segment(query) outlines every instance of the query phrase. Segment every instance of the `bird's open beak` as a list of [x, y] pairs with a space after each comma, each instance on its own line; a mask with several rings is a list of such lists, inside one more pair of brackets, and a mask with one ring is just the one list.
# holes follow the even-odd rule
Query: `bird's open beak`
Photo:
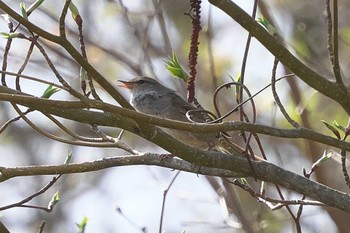
[[120, 87], [127, 88], [128, 89], [132, 89], [134, 85], [134, 84], [135, 83], [126, 81], [120, 80], [117, 81], [121, 83], [117, 85]]

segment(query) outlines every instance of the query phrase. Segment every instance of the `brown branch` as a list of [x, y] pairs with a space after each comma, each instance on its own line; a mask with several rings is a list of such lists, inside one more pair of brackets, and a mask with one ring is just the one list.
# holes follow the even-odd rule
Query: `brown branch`
[[[20, 95], [14, 90], [0, 86], [0, 100], [13, 102], [44, 113], [58, 116], [83, 123], [90, 124], [96, 124], [102, 126], [118, 127], [133, 132], [137, 132], [138, 125], [134, 121], [146, 124], [150, 124], [163, 127], [177, 129], [192, 132], [205, 133], [209, 133], [229, 131], [245, 131], [283, 138], [294, 138], [305, 139], [321, 143], [327, 145], [350, 151], [350, 143], [340, 140], [318, 133], [306, 128], [300, 127], [297, 129], [281, 129], [264, 125], [241, 122], [225, 122], [213, 124], [209, 124], [189, 123], [171, 120], [153, 116], [122, 108], [109, 104], [98, 101], [90, 100], [85, 103], [77, 101], [61, 101], [38, 98], [24, 95]], [[106, 113], [83, 110], [85, 108], [93, 108], [105, 111]]]
[[11, 16], [12, 18], [16, 20], [30, 31], [36, 34], [41, 37], [46, 39], [61, 46], [70, 54], [72, 58], [76, 60], [87, 72], [91, 74], [94, 80], [101, 85], [101, 87], [115, 99], [120, 105], [124, 107], [131, 108], [130, 105], [118, 91], [95, 69], [88, 63], [85, 59], [74, 47], [69, 41], [59, 36], [57, 36], [46, 31], [35, 25], [18, 14], [8, 6], [4, 2], [0, 1], [0, 9], [4, 12]]
[[145, 154], [133, 155], [120, 155], [112, 157], [106, 157], [95, 161], [79, 163], [72, 163], [60, 165], [37, 165], [33, 166], [9, 167], [0, 167], [0, 182], [3, 182], [9, 179], [16, 177], [44, 175], [69, 174], [97, 171], [113, 167], [137, 165], [154, 165], [184, 171], [206, 175], [218, 175], [224, 177], [238, 177], [243, 175], [243, 174], [222, 169], [218, 169], [206, 167], [200, 167], [200, 169], [193, 170], [193, 164], [177, 158], [166, 158], [162, 159], [160, 154], [146, 153]]
[[[246, 176], [252, 172], [246, 159], [240, 156], [233, 156], [215, 152], [204, 152], [198, 153], [191, 151], [194, 155], [202, 158], [201, 161], [205, 161], [208, 156], [212, 158], [211, 168], [201, 165], [200, 169], [193, 171], [193, 164], [187, 162], [183, 160], [175, 159], [165, 159], [161, 160], [157, 154], [147, 154], [134, 156], [120, 156], [105, 158], [91, 162], [87, 162], [76, 164], [57, 165], [45, 166], [31, 166], [8, 168], [0, 167], [1, 176], [0, 181], [4, 181], [13, 177], [22, 176], [47, 175], [58, 174], [78, 173], [94, 171], [118, 166], [137, 165], [152, 165], [177, 169], [194, 173], [209, 175], [233, 177]], [[257, 177], [262, 180], [278, 184], [284, 187], [303, 194], [311, 198], [344, 211], [350, 212], [350, 195], [333, 189], [318, 183], [314, 182], [294, 173], [284, 170], [279, 167], [269, 163], [252, 161]], [[183, 152], [186, 153], [188, 148]], [[219, 170], [217, 167], [221, 167]]]
[[44, 193], [50, 188], [54, 185], [61, 176], [62, 175], [57, 175], [47, 184], [42, 188], [33, 194], [26, 198], [20, 201], [6, 206], [0, 207], [0, 211], [16, 207], [25, 207], [32, 208], [41, 209], [45, 211], [49, 212], [53, 209], [51, 208], [34, 206], [30, 205], [26, 205], [23, 203], [26, 203], [33, 199], [34, 198]]
[[339, 61], [338, 40], [338, 1], [336, 0], [333, 1], [333, 18], [332, 20], [331, 7], [330, 0], [326, 0], [326, 8], [327, 30], [327, 45], [329, 56], [332, 66], [336, 82], [343, 85], [342, 74], [341, 76]]
[[279, 61], [275, 57], [274, 61], [271, 78], [271, 87], [273, 95], [275, 102], [279, 108], [284, 117], [294, 128], [298, 128], [299, 126], [299, 124], [291, 118], [283, 105], [278, 95], [276, 88], [276, 72], [278, 65]]
[[[201, 10], [200, 12], [201, 4], [201, 0], [189, 0], [190, 2], [190, 6], [191, 8], [189, 13], [187, 14], [191, 17], [192, 27], [192, 32], [190, 45], [189, 58], [189, 67], [190, 71], [189, 76], [187, 83], [187, 98], [188, 102], [192, 103], [194, 101], [195, 97], [195, 80], [197, 72], [196, 67], [198, 57], [199, 35], [200, 30], [202, 29], [200, 20], [201, 14], [200, 16]], [[190, 13], [193, 12], [193, 14]]]

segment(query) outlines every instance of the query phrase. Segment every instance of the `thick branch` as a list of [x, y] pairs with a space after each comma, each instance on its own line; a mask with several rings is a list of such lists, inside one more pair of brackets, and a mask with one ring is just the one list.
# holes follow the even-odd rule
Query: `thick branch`
[[[4, 181], [10, 178], [20, 176], [47, 175], [76, 173], [89, 172], [118, 166], [137, 165], [153, 165], [186, 171], [198, 174], [212, 175], [217, 176], [251, 176], [251, 168], [247, 160], [241, 156], [232, 156], [211, 151], [196, 153], [195, 156], [206, 157], [211, 158], [213, 167], [202, 166], [197, 169], [193, 169], [193, 165], [185, 161], [177, 159], [168, 159], [160, 160], [159, 155], [153, 154], [147, 154], [135, 156], [120, 156], [105, 158], [91, 162], [86, 162], [78, 164], [57, 165], [45, 166], [31, 166], [8, 168], [0, 167], [0, 181]], [[350, 195], [338, 191], [318, 183], [312, 181], [294, 173], [282, 169], [275, 165], [265, 162], [253, 162], [254, 169], [258, 179], [277, 184], [303, 194], [313, 199], [350, 213]]]
[[[22, 105], [35, 110], [83, 123], [122, 128], [131, 132], [138, 134], [138, 126], [136, 122], [169, 128], [172, 128], [187, 131], [204, 133], [212, 132], [235, 131], [244, 131], [284, 138], [297, 138], [310, 140], [349, 151], [350, 151], [350, 143], [318, 133], [308, 129], [300, 127], [296, 129], [281, 129], [263, 125], [240, 122], [226, 122], [207, 125], [181, 122], [148, 115], [119, 107], [99, 101], [91, 100], [82, 102], [78, 101], [61, 101], [36, 98], [6, 87], [0, 86], [0, 100], [7, 101]], [[93, 108], [104, 111], [106, 113], [86, 110], [88, 108]]]
[[[12, 101], [40, 111], [47, 114], [52, 114], [84, 123], [103, 125], [122, 128], [139, 135], [160, 146], [171, 153], [193, 164], [203, 167], [207, 167], [229, 171], [242, 176], [252, 176], [251, 168], [247, 160], [238, 153], [237, 156], [224, 154], [213, 151], [206, 152], [195, 149], [183, 144], [162, 131], [157, 129], [153, 126], [139, 120], [134, 120], [119, 114], [122, 113], [127, 113], [133, 116], [148, 118], [153, 122], [156, 118], [132, 111], [105, 104], [99, 101], [91, 100], [91, 103], [99, 103], [100, 106], [110, 106], [110, 113], [106, 112], [98, 112], [90, 110], [74, 109], [84, 107], [85, 103], [76, 102], [56, 101], [19, 95], [17, 91], [11, 90], [17, 93], [17, 95], [1, 94], [0, 99], [13, 97]], [[350, 196], [344, 193], [339, 192], [323, 185], [313, 182], [303, 177], [285, 170], [267, 162], [253, 162], [256, 178], [262, 180], [277, 184], [303, 194], [314, 199], [348, 212], [350, 212]], [[166, 166], [160, 162], [143, 160], [131, 162], [127, 160], [135, 158], [131, 157], [123, 160], [118, 160], [120, 165], [137, 164], [142, 164]], [[3, 179], [11, 177], [8, 173], [6, 176], [6, 170], [3, 170]], [[86, 164], [85, 170], [93, 169], [92, 164]], [[4, 90], [11, 91], [10, 88], [0, 87], [0, 92]], [[103, 167], [104, 161], [113, 161], [111, 160], [102, 160], [98, 163]], [[198, 127], [203, 128], [203, 125], [196, 126], [186, 123], [180, 123], [187, 124], [192, 127]], [[70, 105], [71, 108], [65, 109], [62, 104]], [[110, 164], [106, 167], [117, 166], [118, 164]], [[336, 139], [329, 138], [329, 141], [335, 140]], [[52, 173], [58, 173], [54, 169]], [[179, 167], [173, 167], [177, 169], [182, 169]], [[201, 171], [193, 171], [197, 173]], [[344, 144], [349, 147], [347, 143]], [[179, 122], [174, 123], [180, 124]], [[186, 170], [191, 171], [191, 169]]]

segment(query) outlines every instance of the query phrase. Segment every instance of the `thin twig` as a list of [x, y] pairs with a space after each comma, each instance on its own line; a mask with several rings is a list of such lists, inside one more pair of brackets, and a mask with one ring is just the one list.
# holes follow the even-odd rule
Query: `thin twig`
[[349, 188], [350, 188], [350, 180], [349, 175], [347, 170], [346, 161], [346, 152], [345, 150], [341, 150], [341, 160], [342, 170], [344, 178], [345, 181]]
[[208, 12], [208, 27], [204, 34], [206, 37], [208, 45], [208, 51], [207, 49], [209, 64], [209, 68], [212, 79], [212, 84], [215, 89], [218, 85], [218, 78], [215, 70], [216, 64], [215, 66], [215, 61], [213, 53], [214, 53], [213, 49], [212, 40], [213, 37], [212, 32], [212, 7], [210, 4]]
[[59, 31], [60, 35], [62, 38], [66, 38], [66, 37], [65, 20], [71, 0], [66, 0], [60, 16], [59, 21]]
[[66, 127], [60, 122], [55, 118], [52, 116], [48, 114], [44, 114], [45, 116], [53, 122], [61, 129], [66, 133], [74, 138], [82, 141], [98, 143], [105, 142], [115, 142], [110, 140], [101, 138], [94, 138], [84, 137], [73, 132]]
[[322, 206], [326, 206], [324, 203], [316, 201], [308, 200], [310, 201], [300, 200], [280, 200], [268, 197], [269, 196], [264, 195], [259, 192], [257, 192], [251, 188], [251, 187], [240, 182], [236, 179], [232, 181], [226, 178], [225, 179], [225, 180], [241, 188], [249, 193], [252, 197], [256, 199], [260, 202], [266, 203], [269, 202], [278, 204], [272, 209], [276, 209], [282, 207], [280, 206], [293, 205], [311, 205]]
[[30, 76], [16, 73], [15, 72], [5, 71], [0, 71], [1, 74], [5, 74], [11, 76], [18, 77], [16, 76], [23, 78], [21, 79], [25, 79], [41, 83], [53, 86], [64, 90], [69, 91], [69, 89], [61, 85], [51, 82], [45, 80]]
[[177, 171], [177, 172], [173, 178], [170, 182], [168, 186], [164, 191], [163, 193], [163, 197], [161, 213], [160, 218], [159, 233], [162, 233], [163, 221], [164, 218], [165, 204], [168, 192], [169, 192], [176, 179], [180, 173], [182, 171]]
[[326, 8], [327, 30], [327, 45], [329, 56], [332, 66], [334, 75], [337, 83], [344, 85], [343, 84], [343, 83], [340, 66], [339, 64], [338, 37], [338, 2], [337, 0], [333, 0], [333, 20], [332, 17], [330, 0], [326, 0]]
[[106, 143], [97, 142], [75, 141], [69, 139], [65, 139], [49, 133], [43, 130], [42, 130], [26, 117], [24, 113], [22, 113], [20, 109], [14, 104], [12, 104], [13, 107], [23, 120], [31, 127], [36, 131], [44, 136], [56, 141], [61, 142], [72, 145], [86, 146], [95, 147], [116, 147], [117, 145], [113, 143], [108, 142]]
[[272, 71], [271, 80], [271, 85], [274, 99], [281, 112], [287, 121], [295, 128], [299, 128], [299, 124], [291, 118], [285, 109], [278, 96], [276, 88], [276, 73], [277, 67], [279, 62], [277, 58], [275, 58], [273, 67]]
[[127, 215], [125, 215], [121, 207], [117, 206], [116, 209], [117, 212], [132, 226], [136, 229], [140, 231], [140, 232], [147, 233], [146, 228], [147, 227], [141, 227], [136, 224], [134, 220], [134, 219], [129, 218]]
[[42, 188], [33, 194], [26, 198], [20, 201], [6, 206], [0, 207], [0, 211], [1, 211], [16, 207], [26, 207], [40, 209], [45, 211], [48, 212], [49, 212], [53, 209], [49, 209], [45, 207], [41, 207], [28, 205], [23, 204], [26, 203], [30, 201], [34, 198], [42, 194], [52, 187], [62, 175], [58, 175], [54, 177], [53, 178], [48, 184], [47, 184]]
[[34, 41], [37, 40], [37, 36], [33, 36], [33, 40], [30, 45], [29, 50], [28, 48], [27, 54], [22, 65], [17, 73], [15, 81], [16, 85], [16, 90], [21, 91], [20, 84], [20, 76], [26, 67], [29, 61], [31, 55], [33, 51], [34, 45], [35, 44]]
[[[84, 57], [87, 62], [88, 60], [87, 54], [86, 52], [84, 39], [83, 32], [83, 20], [81, 16], [80, 15], [76, 15], [74, 19], [76, 23], [78, 26], [78, 31], [80, 47], [82, 56]], [[87, 73], [87, 78], [90, 89], [90, 91], [95, 100], [101, 100], [101, 99], [97, 93], [92, 79], [91, 74]], [[86, 91], [86, 86], [85, 82], [86, 82], [85, 78], [81, 77], [81, 86], [84, 93], [87, 97], [89, 95], [89, 91], [87, 94]], [[81, 66], [81, 73], [80, 75], [85, 72]]]
[[[123, 12], [122, 10], [123, 16], [128, 26], [130, 26], [130, 28], [133, 28], [133, 32], [136, 39], [138, 40], [144, 55], [144, 57], [148, 66], [149, 66], [149, 71], [150, 71], [152, 76], [155, 77], [156, 77], [154, 70], [153, 64], [150, 58], [149, 54], [147, 50], [147, 46], [148, 42], [143, 40], [141, 37], [139, 30], [131, 22], [129, 16], [129, 9], [124, 5], [123, 0], [118, 0], [119, 2], [119, 4], [123, 10]], [[148, 30], [145, 29], [145, 34], [148, 34]], [[149, 19], [147, 22], [149, 26]]]
[[187, 101], [191, 103], [194, 101], [195, 97], [195, 81], [197, 72], [196, 67], [198, 61], [199, 39], [199, 33], [202, 28], [200, 19], [201, 17], [200, 12], [201, 14], [201, 0], [189, 0], [190, 2], [190, 12], [187, 14], [191, 17], [192, 27], [192, 32], [190, 45], [189, 58], [189, 67], [190, 71], [188, 80], [187, 81]]
[[[21, 116], [17, 116], [15, 117], [14, 117], [5, 122], [0, 128], [0, 134], [6, 130], [6, 129], [10, 124], [15, 122], [21, 119]], [[29, 109], [26, 111], [22, 113], [25, 115], [29, 113], [29, 112], [34, 111]]]
[[42, 221], [42, 222], [39, 227], [38, 232], [38, 233], [42, 233], [44, 231], [45, 223], [46, 225], [45, 221]]
[[24, 35], [22, 33], [19, 38], [25, 39], [30, 41], [34, 43], [35, 45], [39, 50], [54, 74], [61, 84], [68, 89], [70, 94], [79, 99], [84, 99], [81, 97], [81, 94], [74, 90], [63, 78], [59, 73], [52, 62], [45, 50], [39, 43], [36, 39], [32, 38], [28, 38]]
[[[8, 56], [11, 46], [12, 42], [12, 38], [8, 38], [6, 44], [4, 51], [2, 66], [2, 71], [6, 71], [7, 67]], [[13, 24], [10, 19], [10, 18], [5, 17], [7, 24], [9, 28], [9, 32], [12, 33], [14, 31]], [[5, 73], [2, 73], [1, 76], [1, 82], [3, 86], [7, 86], [5, 77], [6, 79]]]
[[[253, 114], [253, 124], [256, 120], [256, 110], [253, 98], [249, 90], [245, 85], [240, 82], [229, 82], [221, 85], [216, 89], [213, 98], [214, 105], [217, 115], [220, 117], [212, 121], [207, 123], [216, 123], [222, 121], [238, 109], [244, 104], [248, 101], [250, 101], [252, 106]], [[247, 100], [240, 103], [234, 108], [229, 111], [222, 116], [221, 116], [220, 112], [218, 108], [218, 103], [217, 99], [219, 91], [225, 88], [229, 88], [231, 85], [238, 86], [245, 90], [248, 96], [248, 98]]]
[[163, 39], [164, 47], [168, 55], [170, 56], [173, 50], [172, 48], [171, 41], [169, 37], [169, 35], [167, 31], [167, 26], [163, 15], [163, 11], [160, 6], [161, 1], [153, 0], [152, 1], [152, 2], [155, 12], [155, 16], [160, 26], [161, 32], [162, 37], [163, 35]]

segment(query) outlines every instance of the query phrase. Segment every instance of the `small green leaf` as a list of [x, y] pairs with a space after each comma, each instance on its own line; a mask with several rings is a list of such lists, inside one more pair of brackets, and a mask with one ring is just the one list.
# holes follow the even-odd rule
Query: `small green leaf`
[[80, 75], [79, 73], [80, 79], [81, 81], [85, 81], [89, 79], [88, 78], [87, 72], [82, 66], [80, 69]]
[[76, 19], [80, 14], [78, 8], [74, 5], [73, 1], [71, 1], [69, 6], [69, 10], [70, 10], [72, 14], [72, 17], [75, 21]]
[[240, 178], [240, 182], [246, 186], [250, 187], [249, 183], [248, 183], [247, 179], [243, 178]]
[[345, 129], [345, 139], [349, 134], [350, 136], [350, 117], [349, 117], [347, 125]]
[[27, 12], [27, 16], [28, 16], [43, 3], [45, 0], [39, 0], [35, 1], [28, 9]]
[[0, 34], [3, 38], [7, 39], [11, 39], [16, 38], [21, 36], [19, 35], [24, 35], [20, 33], [10, 33], [0, 32]]
[[5, 39], [9, 39], [10, 37], [10, 33], [0, 32], [0, 35]]
[[22, 17], [26, 19], [27, 21], [28, 19], [28, 17], [26, 9], [25, 4], [26, 3], [22, 2], [20, 4], [21, 14], [22, 12]]
[[53, 196], [50, 202], [49, 201], [48, 209], [50, 209], [50, 210], [58, 203], [60, 199], [59, 196], [59, 192], [57, 191]]
[[64, 162], [64, 164], [68, 164], [72, 162], [73, 156], [72, 150], [71, 152], [70, 150]]
[[79, 233], [84, 233], [86, 228], [86, 226], [88, 222], [88, 218], [85, 216], [84, 216], [81, 222], [76, 224], [78, 227]]
[[164, 60], [165, 66], [168, 71], [169, 71], [172, 76], [183, 79], [186, 83], [189, 77], [189, 76], [184, 70], [179, 63], [175, 53], [173, 51], [172, 56], [169, 60]]
[[49, 98], [54, 94], [59, 91], [60, 91], [60, 89], [52, 86], [51, 84], [48, 88], [47, 86], [47, 89], [46, 89], [41, 97], [43, 98], [47, 98], [47, 99]]
[[335, 136], [339, 139], [341, 138], [339, 131], [334, 127], [325, 121], [323, 120], [320, 121], [328, 128], [328, 129], [332, 131]]
[[[241, 74], [238, 74], [236, 78], [235, 78], [231, 75], [229, 73], [229, 76], [233, 83], [234, 82], [240, 82], [241, 80]], [[239, 94], [240, 90], [240, 86], [238, 85], [234, 85], [235, 89], [235, 95], [237, 100], [238, 100], [237, 97], [238, 99], [240, 95]], [[229, 88], [228, 86], [227, 88]]]
[[258, 18], [257, 21], [259, 23], [263, 26], [264, 26], [267, 31], [272, 35], [275, 35], [277, 32], [275, 28], [271, 25], [267, 19], [262, 16]]
[[333, 123], [336, 127], [337, 128], [343, 132], [347, 131], [346, 130], [346, 128], [338, 123], [335, 119], [333, 122]]

